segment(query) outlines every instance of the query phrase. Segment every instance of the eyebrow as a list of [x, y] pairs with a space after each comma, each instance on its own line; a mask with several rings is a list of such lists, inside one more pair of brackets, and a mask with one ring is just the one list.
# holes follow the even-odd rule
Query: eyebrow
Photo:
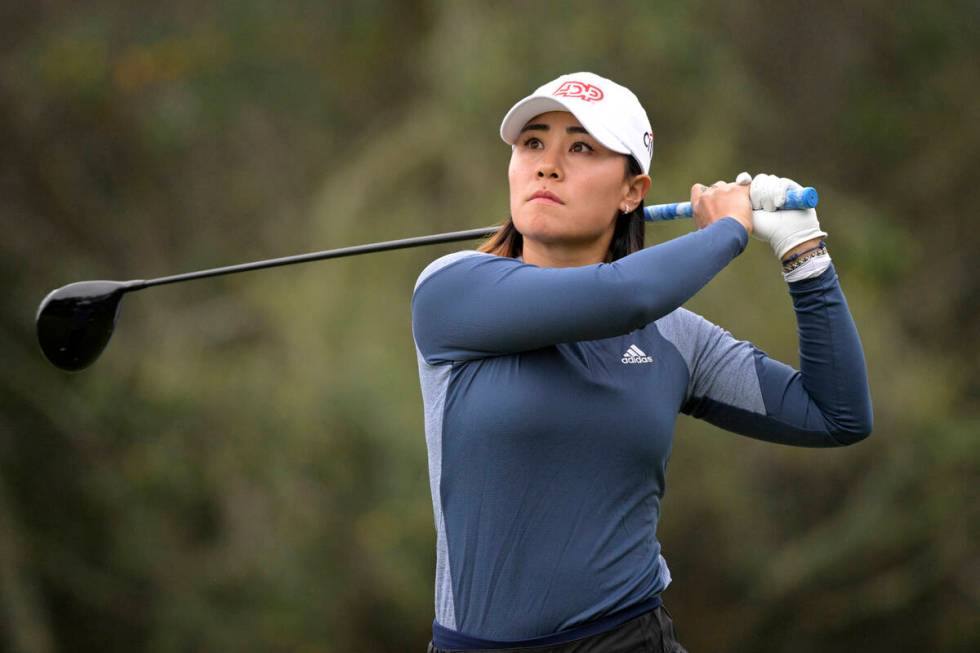
[[[529, 124], [524, 126], [519, 133], [532, 130], [541, 131], [549, 131], [551, 126], [541, 123], [536, 123], [534, 124]], [[566, 128], [566, 133], [573, 133], [590, 134], [587, 130], [579, 126], [570, 126]]]

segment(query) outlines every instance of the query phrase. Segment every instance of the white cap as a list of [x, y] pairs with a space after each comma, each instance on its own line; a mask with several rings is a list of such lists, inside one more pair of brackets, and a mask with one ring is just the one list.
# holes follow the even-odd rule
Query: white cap
[[636, 96], [628, 89], [607, 79], [589, 72], [580, 72], [562, 76], [541, 86], [532, 94], [516, 103], [504, 117], [500, 130], [501, 138], [510, 145], [515, 144], [522, 128], [535, 116], [550, 111], [567, 111], [573, 114], [585, 129], [604, 146], [618, 153], [633, 155], [645, 174], [649, 172], [653, 149], [653, 132], [646, 113]]

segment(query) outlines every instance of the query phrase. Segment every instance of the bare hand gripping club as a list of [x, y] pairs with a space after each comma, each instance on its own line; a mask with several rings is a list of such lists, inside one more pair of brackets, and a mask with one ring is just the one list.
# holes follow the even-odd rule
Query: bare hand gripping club
[[[118, 318], [120, 302], [124, 294], [155, 286], [267, 268], [374, 252], [475, 239], [487, 236], [499, 230], [498, 226], [361, 245], [204, 270], [147, 280], [115, 281], [87, 281], [68, 284], [49, 293], [41, 303], [36, 316], [37, 337], [42, 351], [53, 365], [68, 371], [81, 370], [93, 363], [108, 344]], [[690, 202], [650, 206], [645, 209], [645, 220], [659, 221], [691, 216]], [[814, 208], [817, 203], [817, 194], [813, 188], [791, 190], [784, 208]]]
[[[693, 216], [693, 210], [690, 202], [681, 202], [649, 206], [644, 209], [645, 220], [653, 222], [658, 221], [673, 220], [679, 218], [689, 218]], [[817, 207], [819, 199], [817, 191], [812, 187], [804, 187], [806, 188], [788, 189], [785, 204], [780, 208], [790, 210], [808, 209]]]

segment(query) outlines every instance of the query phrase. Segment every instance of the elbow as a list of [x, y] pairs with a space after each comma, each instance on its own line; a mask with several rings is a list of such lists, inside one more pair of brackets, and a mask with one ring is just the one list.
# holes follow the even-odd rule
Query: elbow
[[830, 435], [839, 446], [849, 446], [865, 440], [871, 435], [873, 428], [873, 415], [869, 405], [867, 412], [862, 415], [856, 416], [844, 423], [839, 423], [828, 429]]
[[831, 435], [836, 443], [840, 446], [851, 446], [868, 438], [871, 434], [872, 430], [870, 424], [865, 428], [831, 431]]

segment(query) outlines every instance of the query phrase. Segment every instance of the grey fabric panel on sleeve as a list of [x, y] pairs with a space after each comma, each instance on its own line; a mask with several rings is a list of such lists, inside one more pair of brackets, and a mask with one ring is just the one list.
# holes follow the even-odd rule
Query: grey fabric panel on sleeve
[[689, 373], [689, 380], [685, 401], [697, 398], [708, 398], [726, 405], [764, 415], [766, 411], [755, 363], [755, 347], [749, 342], [737, 340], [728, 332], [689, 310], [679, 308], [655, 323], [662, 336], [675, 346], [687, 365]]
[[443, 421], [446, 396], [452, 369], [451, 364], [439, 365], [430, 365], [424, 361], [422, 354], [416, 346], [424, 408], [424, 420], [428, 454], [430, 484], [436, 533], [435, 611], [437, 621], [448, 628], [456, 629], [455, 609], [445, 522], [441, 499]]

